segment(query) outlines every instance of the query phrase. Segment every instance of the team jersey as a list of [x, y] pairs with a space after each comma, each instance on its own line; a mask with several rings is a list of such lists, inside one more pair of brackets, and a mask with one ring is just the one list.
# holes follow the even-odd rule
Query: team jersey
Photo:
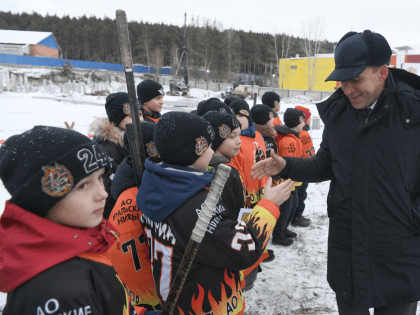
[[231, 167], [231, 171], [222, 191], [221, 198], [224, 202], [228, 209], [232, 211], [232, 219], [235, 220], [237, 219], [241, 208], [247, 208], [246, 199], [246, 192], [245, 185], [240, 174], [235, 168], [235, 166], [231, 163], [231, 159], [228, 157], [221, 156], [214, 154], [209, 164], [212, 167], [217, 171], [218, 167], [221, 163], [225, 164]]
[[[293, 157], [302, 158], [302, 144], [300, 140], [295, 134], [290, 133], [288, 134], [283, 134], [281, 140], [277, 143], [279, 156], [284, 157]], [[295, 181], [293, 190], [295, 190], [295, 187], [303, 185], [302, 184], [302, 182], [296, 182]]]
[[307, 131], [303, 129], [300, 133], [299, 137], [302, 144], [302, 157], [305, 158], [310, 158], [315, 155], [315, 151], [311, 137]]
[[119, 245], [115, 244], [108, 252], [111, 259], [112, 263], [120, 278], [126, 287], [133, 305], [143, 307], [147, 309], [160, 308], [160, 303], [156, 291], [152, 273], [146, 234], [139, 220], [142, 213], [138, 208], [136, 202], [137, 187], [133, 187], [124, 191], [119, 197], [110, 215], [109, 220], [119, 231]]
[[115, 243], [117, 231], [107, 220], [103, 220], [101, 224], [93, 228], [79, 229], [59, 224], [36, 215], [17, 206], [8, 201], [0, 220], [0, 248], [2, 261], [0, 267], [0, 292], [8, 292], [6, 305], [3, 311], [3, 315], [26, 314], [42, 315], [57, 314], [69, 314], [86, 315], [90, 314], [113, 315], [132, 315], [134, 310], [129, 302], [128, 296], [111, 263], [108, 253], [110, 248]]
[[[219, 201], [201, 244], [199, 247], [174, 311], [173, 315], [188, 314], [195, 314], [234, 315], [243, 314], [245, 309], [245, 300], [242, 292], [240, 270], [248, 268], [255, 264], [261, 256], [279, 216], [279, 207], [272, 202], [264, 199], [253, 209], [246, 222], [232, 220], [223, 202]], [[143, 214], [141, 220], [151, 245], [153, 273], [159, 297], [163, 303], [166, 299], [173, 280], [176, 274], [204, 201], [208, 193], [207, 189], [203, 189], [190, 199], [161, 222], [154, 222]]]
[[265, 143], [261, 135], [258, 131], [255, 131], [255, 137], [250, 137], [242, 135], [240, 137], [242, 142], [240, 151], [237, 156], [232, 159], [232, 163], [239, 172], [244, 180], [247, 193], [247, 203], [252, 207], [256, 205], [263, 197], [264, 187], [267, 182], [267, 176], [260, 180], [254, 179], [250, 176], [252, 166], [256, 163], [266, 158], [266, 150]]
[[82, 255], [64, 262], [49, 269], [29, 280], [8, 294], [6, 306], [3, 312], [4, 315], [21, 314], [35, 314], [39, 315], [56, 314], [74, 314], [83, 315], [92, 314], [115, 315], [131, 315], [132, 312], [128, 297], [109, 259], [106, 254], [96, 254]]

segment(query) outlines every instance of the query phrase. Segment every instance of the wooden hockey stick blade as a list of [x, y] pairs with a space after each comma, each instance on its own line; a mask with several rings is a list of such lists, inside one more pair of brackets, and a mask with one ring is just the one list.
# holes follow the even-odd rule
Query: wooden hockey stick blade
[[163, 307], [161, 315], [168, 315], [172, 314], [190, 269], [199, 246], [204, 236], [217, 204], [222, 192], [224, 186], [229, 176], [231, 169], [230, 167], [224, 164], [220, 164], [212, 182], [210, 189], [205, 201], [201, 212], [192, 233], [192, 235], [177, 272], [172, 284], [170, 291]]

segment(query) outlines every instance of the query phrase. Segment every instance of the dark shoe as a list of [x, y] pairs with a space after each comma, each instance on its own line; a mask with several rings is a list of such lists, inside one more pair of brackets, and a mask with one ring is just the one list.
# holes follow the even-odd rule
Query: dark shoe
[[292, 245], [294, 241], [291, 239], [285, 237], [283, 238], [273, 238], [272, 240], [272, 244], [277, 245], [288, 246]]
[[250, 272], [245, 278], [245, 285], [243, 289], [243, 291], [246, 291], [252, 289], [254, 285], [255, 280], [257, 279], [258, 269], [259, 268], [256, 268]]
[[296, 233], [291, 231], [286, 228], [284, 232], [284, 236], [288, 238], [293, 238], [297, 236], [297, 234]]
[[306, 227], [310, 225], [310, 222], [306, 221], [304, 221], [302, 220], [302, 216], [296, 218], [291, 221], [291, 225], [301, 227]]
[[302, 215], [301, 216], [302, 220], [304, 221], [311, 222], [311, 220], [307, 218]]
[[270, 262], [274, 260], [275, 259], [275, 255], [273, 250], [268, 249], [267, 251], [269, 256], [263, 261], [266, 262]]

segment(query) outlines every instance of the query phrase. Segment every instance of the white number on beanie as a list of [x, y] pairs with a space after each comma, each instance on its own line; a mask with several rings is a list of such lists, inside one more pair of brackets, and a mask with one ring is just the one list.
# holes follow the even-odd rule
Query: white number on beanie
[[78, 157], [80, 161], [84, 161], [84, 167], [86, 174], [88, 174], [94, 171], [95, 171], [101, 167], [104, 167], [108, 162], [106, 155], [99, 149], [96, 148], [96, 145], [93, 145], [93, 152], [87, 148], [84, 148], [78, 151], [77, 156]]

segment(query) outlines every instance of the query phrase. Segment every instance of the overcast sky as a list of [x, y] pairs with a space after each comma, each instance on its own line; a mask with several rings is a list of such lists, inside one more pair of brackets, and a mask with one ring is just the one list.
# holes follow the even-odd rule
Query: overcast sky
[[126, 10], [128, 21], [142, 21], [179, 25], [183, 25], [184, 13], [187, 12], [187, 18], [200, 16], [219, 20], [225, 28], [241, 29], [247, 31], [271, 33], [285, 33], [296, 36], [301, 36], [302, 22], [310, 17], [318, 16], [325, 20], [326, 38], [330, 41], [337, 41], [347, 32], [352, 30], [359, 32], [368, 29], [381, 34], [387, 39], [391, 47], [402, 46], [414, 46], [420, 48], [420, 0], [321, 0], [317, 1], [297, 0], [234, 0], [160, 0], [156, 1], [126, 0], [71, 0], [67, 1], [47, 0], [0, 0], [0, 10], [16, 13], [29, 13], [36, 12], [42, 15], [50, 14], [60, 16], [67, 15], [71, 17], [90, 16], [115, 18], [115, 11], [119, 9]]

